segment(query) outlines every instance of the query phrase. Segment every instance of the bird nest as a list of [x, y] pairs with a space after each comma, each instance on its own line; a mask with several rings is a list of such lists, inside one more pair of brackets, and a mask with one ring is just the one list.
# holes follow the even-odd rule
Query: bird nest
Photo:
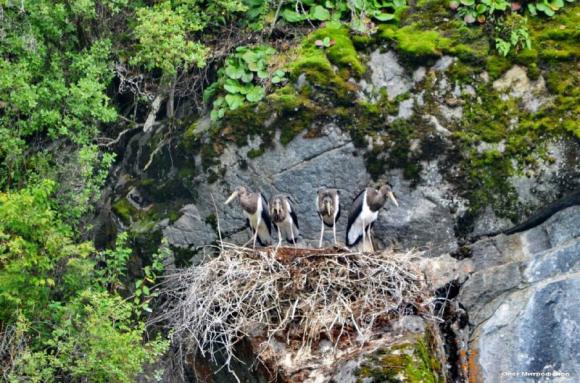
[[173, 340], [180, 354], [201, 355], [229, 369], [236, 356], [236, 346], [244, 339], [260, 339], [257, 360], [263, 361], [272, 355], [271, 345], [282, 342], [298, 350], [311, 352], [322, 339], [332, 342], [336, 349], [362, 345], [374, 338], [377, 328], [382, 328], [394, 318], [407, 314], [431, 316], [431, 304], [421, 272], [414, 267], [410, 259], [418, 254], [414, 252], [398, 253], [387, 251], [376, 253], [355, 253], [340, 249], [323, 249], [269, 248], [254, 250], [223, 243], [220, 255], [202, 264], [179, 271], [168, 277], [165, 294], [169, 298], [163, 315], [173, 333]]

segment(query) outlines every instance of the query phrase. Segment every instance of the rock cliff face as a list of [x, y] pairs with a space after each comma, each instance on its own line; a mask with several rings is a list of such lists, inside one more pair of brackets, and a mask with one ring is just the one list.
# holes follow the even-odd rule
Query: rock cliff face
[[[144, 214], [138, 214], [152, 201], [157, 208], [156, 215], [150, 214], [147, 219], [158, 220], [163, 233], [172, 246], [190, 250], [210, 244], [217, 239], [215, 222], [218, 217], [225, 240], [242, 243], [249, 234], [244, 230], [245, 220], [240, 209], [222, 205], [226, 197], [237, 186], [244, 185], [269, 195], [281, 192], [291, 193], [298, 201], [298, 214], [305, 243], [315, 244], [321, 224], [313, 209], [317, 189], [322, 186], [340, 189], [343, 213], [337, 227], [342, 240], [351, 200], [374, 179], [391, 183], [400, 203], [400, 207], [388, 206], [382, 212], [375, 229], [383, 245], [395, 244], [403, 248], [421, 247], [433, 256], [456, 251], [458, 240], [507, 228], [541, 205], [552, 201], [579, 186], [580, 163], [578, 143], [573, 137], [548, 139], [532, 170], [517, 171], [501, 181], [502, 185], [471, 184], [479, 178], [498, 176], [489, 168], [471, 169], [477, 173], [471, 175], [461, 162], [479, 160], [456, 152], [463, 149], [455, 137], [463, 121], [463, 103], [479, 103], [472, 85], [453, 85], [447, 74], [457, 60], [448, 56], [442, 57], [430, 67], [420, 66], [412, 72], [405, 71], [392, 51], [373, 51], [369, 62], [370, 82], [361, 81], [357, 102], [370, 99], [383, 89], [389, 97], [407, 95], [391, 113], [384, 116], [386, 124], [415, 124], [422, 120], [425, 131], [407, 142], [405, 156], [417, 156], [410, 176], [408, 168], [399, 168], [390, 162], [398, 149], [389, 150], [388, 140], [397, 140], [387, 126], [382, 134], [373, 133], [363, 136], [364, 146], [355, 140], [352, 132], [338, 121], [309, 126], [284, 145], [280, 141], [281, 131], [275, 130], [273, 140], [264, 148], [264, 138], [250, 135], [246, 146], [240, 146], [222, 137], [223, 142], [203, 148], [197, 155], [182, 142], [155, 152], [148, 145], [156, 139], [143, 132], [132, 138], [129, 147], [136, 147], [125, 158], [124, 173], [116, 187], [120, 193], [113, 210], [127, 223], [142, 223]], [[542, 104], [548, 100], [542, 80], [531, 82], [521, 68], [516, 66], [492, 84], [507, 97], [526, 97], [520, 102]], [[485, 155], [506, 151], [505, 144], [480, 142], [466, 149]], [[135, 193], [144, 194], [148, 203], [135, 198]], [[162, 215], [170, 215], [174, 222], [162, 221]], [[149, 163], [149, 167], [144, 173], [138, 166]], [[458, 98], [452, 108], [448, 97]], [[402, 165], [411, 166], [407, 157]], [[505, 188], [504, 197], [497, 195]], [[202, 122], [193, 125], [199, 130]]]
[[[295, 196], [304, 246], [317, 244], [321, 224], [314, 210], [316, 190], [323, 185], [340, 189], [343, 213], [337, 225], [342, 240], [352, 197], [373, 181], [390, 182], [401, 206], [386, 205], [373, 230], [382, 247], [425, 250], [425, 273], [440, 294], [452, 298], [450, 324], [442, 327], [450, 369], [447, 380], [496, 381], [529, 381], [527, 377], [506, 375], [519, 372], [563, 372], [555, 381], [570, 382], [580, 381], [580, 344], [577, 339], [580, 316], [575, 300], [580, 292], [580, 206], [560, 211], [544, 223], [519, 234], [484, 237], [520, 222], [539, 208], [580, 188], [580, 151], [577, 108], [573, 106], [578, 76], [576, 64], [551, 57], [549, 52], [509, 60], [495, 56], [486, 57], [488, 44], [483, 37], [466, 34], [460, 49], [441, 48], [434, 42], [427, 55], [415, 52], [401, 42], [404, 28], [395, 33], [389, 29], [381, 30], [374, 39], [349, 42], [358, 66], [364, 66], [364, 74], [354, 74], [352, 64], [333, 62], [331, 54], [322, 53], [321, 64], [308, 57], [292, 66], [291, 82], [258, 104], [245, 107], [226, 116], [219, 127], [212, 126], [206, 117], [190, 117], [186, 106], [178, 111], [179, 121], [166, 121], [157, 131], [137, 132], [127, 139], [96, 225], [96, 243], [105, 243], [116, 230], [130, 230], [141, 255], [147, 256], [164, 237], [175, 251], [177, 265], [199, 262], [201, 249], [218, 241], [218, 225], [224, 240], [243, 244], [249, 237], [242, 212], [237, 206], [224, 207], [223, 202], [235, 187], [243, 184], [268, 196], [282, 191]], [[319, 381], [356, 381], [348, 371], [380, 372], [382, 367], [370, 366], [361, 353], [333, 366], [334, 378]], [[551, 44], [550, 35], [541, 35], [545, 44]], [[471, 238], [484, 238], [468, 246]], [[382, 381], [369, 375], [368, 381]]]
[[[509, 236], [500, 236], [479, 241], [472, 246], [474, 271], [462, 287], [458, 298], [470, 316], [470, 332], [469, 347], [472, 370], [470, 374], [477, 381], [508, 381], [512, 382], [528, 381], [529, 377], [521, 376], [525, 372], [536, 373], [537, 381], [575, 382], [580, 374], [580, 343], [576, 334], [580, 328], [580, 311], [574, 302], [580, 292], [580, 205], [559, 212], [543, 224], [520, 234]], [[521, 375], [509, 375], [517, 372]]]

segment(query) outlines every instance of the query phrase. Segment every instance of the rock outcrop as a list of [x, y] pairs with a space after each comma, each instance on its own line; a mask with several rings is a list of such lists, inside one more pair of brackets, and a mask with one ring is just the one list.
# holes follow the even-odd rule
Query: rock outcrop
[[580, 375], [580, 342], [577, 335], [580, 330], [580, 311], [576, 302], [580, 292], [580, 205], [559, 212], [543, 224], [522, 233], [509, 236], [502, 235], [482, 240], [473, 245], [471, 259], [475, 270], [462, 287], [458, 299], [469, 313], [470, 329], [469, 349], [470, 357], [470, 376], [474, 381], [489, 382], [512, 382], [537, 381], [577, 382]]

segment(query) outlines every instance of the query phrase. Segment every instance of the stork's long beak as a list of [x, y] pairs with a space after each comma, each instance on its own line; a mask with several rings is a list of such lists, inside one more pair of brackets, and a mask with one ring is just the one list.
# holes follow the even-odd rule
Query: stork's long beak
[[389, 191], [388, 194], [389, 197], [396, 206], [398, 207], [399, 205], [392, 191]]
[[225, 202], [225, 205], [229, 204], [232, 201], [238, 196], [239, 192], [237, 190], [233, 192]]

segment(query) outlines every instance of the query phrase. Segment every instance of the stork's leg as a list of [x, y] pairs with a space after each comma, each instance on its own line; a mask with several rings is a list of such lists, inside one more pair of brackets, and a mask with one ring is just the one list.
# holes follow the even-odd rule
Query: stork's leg
[[296, 240], [294, 236], [294, 233], [293, 228], [294, 224], [292, 223], [291, 222], [290, 227], [292, 242], [296, 248]]
[[262, 217], [258, 216], [257, 223], [255, 229], [254, 237], [253, 242], [253, 249], [255, 249], [256, 245], [256, 243], [258, 235], [259, 227], [261, 222], [261, 218]]
[[278, 237], [278, 246], [280, 246], [282, 242], [282, 238], [280, 229], [278, 225], [276, 225], [277, 229]]
[[364, 220], [360, 220], [362, 221], [362, 225], [363, 241], [362, 252], [364, 252], [366, 248], [366, 229]]
[[324, 223], [321, 219], [321, 231], [320, 235], [319, 248], [323, 247], [322, 246], [323, 237], [324, 231]]
[[368, 235], [368, 236], [370, 244], [371, 252], [375, 252], [373, 241], [371, 234], [371, 227], [369, 224]]
[[336, 218], [333, 218], [333, 230], [334, 242], [335, 246], [337, 245], [336, 230]]

